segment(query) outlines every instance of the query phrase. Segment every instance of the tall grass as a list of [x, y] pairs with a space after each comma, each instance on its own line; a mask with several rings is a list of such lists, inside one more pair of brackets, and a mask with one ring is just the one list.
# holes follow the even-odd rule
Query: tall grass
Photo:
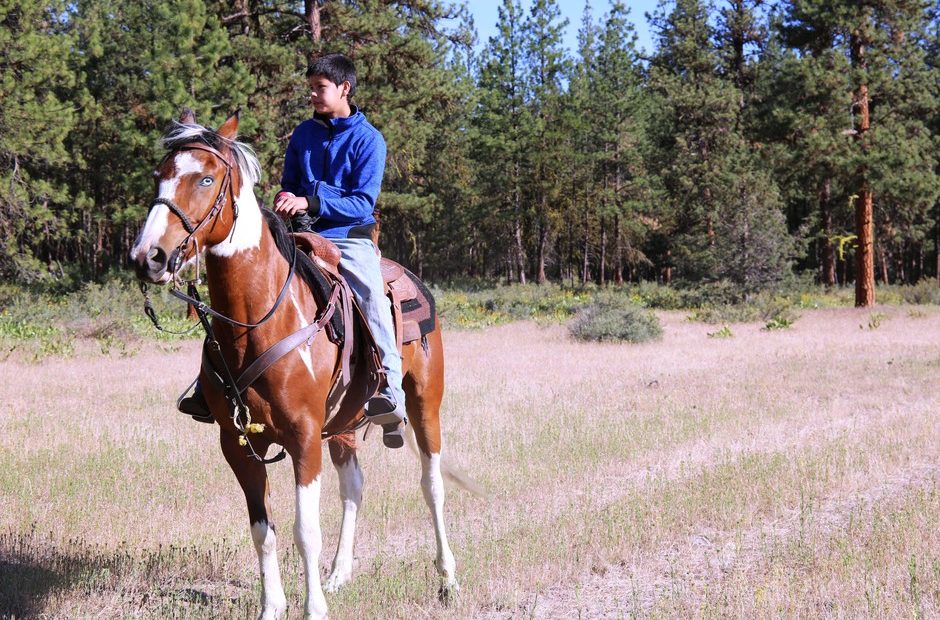
[[[328, 599], [332, 618], [681, 617], [936, 617], [940, 612], [938, 501], [940, 427], [936, 423], [937, 396], [925, 388], [936, 374], [940, 335], [940, 310], [925, 307], [917, 318], [887, 306], [878, 330], [857, 328], [871, 313], [849, 309], [806, 310], [792, 329], [765, 333], [759, 324], [736, 326], [733, 339], [708, 338], [713, 327], [687, 320], [684, 312], [662, 312], [663, 339], [636, 345], [574, 343], [561, 326], [531, 322], [473, 330], [446, 330], [447, 388], [443, 412], [447, 452], [490, 491], [488, 501], [450, 490], [445, 512], [463, 591], [454, 608], [444, 609], [437, 600], [433, 533], [420, 490], [418, 462], [406, 452], [384, 450], [374, 431], [360, 453], [366, 479], [354, 582]], [[173, 411], [172, 401], [198, 366], [198, 341], [182, 341], [173, 352], [146, 341], [136, 356], [51, 358], [39, 367], [14, 356], [0, 364], [0, 394], [6, 430], [0, 438], [0, 614], [34, 617], [249, 618], [257, 614], [257, 571], [242, 494], [218, 450], [217, 428], [194, 424]], [[292, 614], [303, 604], [301, 564], [291, 541], [293, 478], [289, 464], [269, 467], [282, 568]], [[324, 473], [322, 567], [328, 567], [338, 534], [340, 514], [336, 476]]]

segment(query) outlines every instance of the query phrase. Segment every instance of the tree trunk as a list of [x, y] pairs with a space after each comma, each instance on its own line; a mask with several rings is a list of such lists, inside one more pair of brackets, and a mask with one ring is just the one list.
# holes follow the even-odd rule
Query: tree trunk
[[310, 35], [314, 50], [318, 50], [320, 45], [321, 35], [320, 9], [322, 0], [305, 0], [305, 14], [308, 27], [310, 31]]
[[619, 214], [615, 216], [615, 262], [614, 281], [617, 286], [622, 285], [624, 281], [623, 276], [623, 248]]
[[[874, 287], [873, 236], [873, 199], [867, 176], [867, 167], [864, 163], [857, 169], [860, 188], [855, 206], [855, 219], [857, 240], [855, 302], [856, 307], [868, 307], [873, 305], [875, 300]], [[868, 153], [867, 136], [870, 124], [868, 88], [867, 84], [860, 84], [855, 94], [855, 109], [857, 122], [856, 133], [856, 140], [862, 153]], [[853, 67], [864, 70], [866, 66], [865, 47], [868, 42], [868, 10], [863, 11], [863, 21], [859, 28], [852, 33], [851, 40]]]
[[537, 256], [538, 263], [536, 280], [539, 285], [546, 283], [545, 267], [546, 261], [546, 254], [548, 235], [548, 224], [545, 219], [545, 215], [547, 211], [547, 199], [543, 194], [542, 201], [542, 214], [540, 215]]
[[602, 218], [601, 223], [601, 244], [600, 253], [599, 276], [599, 285], [602, 287], [606, 285], [606, 256], [607, 234], [605, 222]]
[[831, 194], [831, 180], [827, 178], [823, 183], [819, 196], [819, 201], [823, 227], [822, 256], [821, 282], [827, 287], [833, 287], [836, 283], [836, 251], [833, 243], [832, 214], [830, 202]]
[[883, 284], [887, 285], [889, 281], [888, 280], [888, 266], [889, 258], [885, 252], [883, 244], [879, 243], [878, 246], [878, 252], [880, 256], [881, 276]]
[[514, 230], [514, 258], [515, 266], [518, 272], [518, 280], [522, 285], [526, 284], [525, 261], [525, 256], [522, 238], [521, 223], [518, 218], [513, 222]]
[[587, 210], [584, 211], [583, 242], [581, 278], [582, 285], [586, 284], [589, 279], [589, 240], [590, 236], [589, 221]]

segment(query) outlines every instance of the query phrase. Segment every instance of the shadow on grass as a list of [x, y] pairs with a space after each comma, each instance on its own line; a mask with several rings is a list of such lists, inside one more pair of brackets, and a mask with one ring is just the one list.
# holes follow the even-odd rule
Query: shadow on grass
[[67, 577], [47, 568], [23, 562], [21, 558], [11, 560], [3, 553], [0, 559], [0, 618], [34, 618], [39, 616], [51, 591], [62, 588], [67, 584]]
[[[220, 580], [224, 591], [230, 569], [231, 554], [225, 546], [216, 545], [201, 553], [192, 547], [161, 547], [155, 550], [131, 549], [123, 543], [114, 548], [92, 545], [80, 540], [57, 541], [52, 533], [42, 535], [33, 530], [22, 532], [10, 530], [0, 534], [0, 618], [37, 618], [77, 601], [90, 612], [96, 598], [119, 599], [159, 618], [159, 610], [177, 610], [183, 605], [191, 612], [229, 609], [240, 606], [239, 598], [219, 593]], [[192, 580], [207, 581], [207, 588], [194, 587]]]

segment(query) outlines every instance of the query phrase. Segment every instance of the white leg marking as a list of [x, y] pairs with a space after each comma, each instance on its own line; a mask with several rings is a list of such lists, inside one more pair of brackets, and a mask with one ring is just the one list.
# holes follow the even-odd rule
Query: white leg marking
[[234, 225], [234, 234], [208, 250], [211, 254], [222, 257], [229, 257], [240, 251], [258, 248], [260, 244], [262, 225], [262, 214], [253, 191], [253, 185], [244, 179], [243, 183], [235, 200], [238, 206], [238, 216]]
[[268, 523], [259, 522], [252, 524], [251, 532], [259, 560], [262, 582], [262, 608], [258, 620], [275, 620], [283, 615], [286, 608], [286, 598], [283, 590], [277, 558], [276, 537], [274, 530]]
[[[296, 349], [300, 355], [312, 378], [316, 379], [312, 365], [312, 360], [310, 348], [306, 343], [303, 343]], [[291, 293], [291, 301], [298, 315], [300, 324], [300, 329], [306, 328], [309, 324], [303, 314], [298, 303], [293, 290]]]
[[320, 580], [319, 560], [322, 544], [319, 516], [320, 482], [319, 476], [308, 485], [296, 487], [296, 511], [294, 529], [295, 542], [301, 554], [304, 563], [306, 582], [306, 596], [304, 614], [304, 620], [319, 620], [327, 618], [327, 607]]
[[437, 556], [435, 564], [442, 581], [442, 588], [447, 592], [455, 593], [460, 589], [456, 577], [456, 562], [448, 543], [445, 529], [443, 508], [445, 492], [443, 479], [440, 466], [441, 454], [433, 454], [429, 457], [421, 452], [422, 474], [421, 484], [425, 500], [431, 512], [434, 525], [437, 545]]
[[351, 580], [353, 567], [353, 552], [357, 515], [362, 501], [363, 475], [357, 459], [354, 455], [346, 464], [336, 466], [339, 479], [340, 494], [343, 507], [342, 523], [340, 536], [330, 575], [326, 583], [325, 590], [329, 592], [335, 592], [344, 584]]

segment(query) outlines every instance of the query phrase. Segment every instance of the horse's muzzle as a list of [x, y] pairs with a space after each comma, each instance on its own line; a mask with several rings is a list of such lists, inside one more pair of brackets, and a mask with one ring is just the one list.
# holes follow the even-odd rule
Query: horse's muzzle
[[167, 272], [168, 262], [168, 258], [166, 253], [161, 247], [153, 246], [143, 256], [139, 254], [133, 262], [136, 275], [141, 280], [153, 283], [164, 283], [168, 281], [171, 275]]

